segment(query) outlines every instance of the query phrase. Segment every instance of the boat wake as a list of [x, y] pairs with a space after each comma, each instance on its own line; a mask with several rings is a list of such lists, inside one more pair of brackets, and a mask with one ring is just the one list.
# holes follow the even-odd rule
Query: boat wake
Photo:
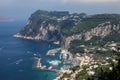
[[20, 59], [16, 61], [10, 64], [20, 64], [23, 60], [24, 59]]

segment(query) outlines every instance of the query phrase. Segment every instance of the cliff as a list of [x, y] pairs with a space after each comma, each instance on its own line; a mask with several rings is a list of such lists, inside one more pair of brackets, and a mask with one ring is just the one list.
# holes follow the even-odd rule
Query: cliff
[[58, 20], [57, 19], [62, 17], [68, 14], [68, 12], [57, 12], [55, 11], [51, 12], [39, 10], [37, 11], [36, 12], [32, 14], [27, 23], [25, 27], [20, 31], [13, 36], [23, 38], [29, 39], [38, 40], [55, 41], [58, 41], [60, 38], [61, 37], [60, 30], [58, 23]]
[[[106, 22], [101, 24], [100, 24], [96, 27], [89, 30], [85, 32], [81, 32], [80, 34], [73, 35], [66, 38], [65, 43], [65, 47], [67, 48], [71, 47], [70, 46], [71, 41], [77, 40], [81, 40], [82, 39], [86, 42], [90, 40], [94, 37], [101, 37], [99, 38], [100, 40], [105, 38], [110, 35], [113, 36], [118, 35], [116, 34], [120, 34], [120, 23], [116, 25], [114, 24], [109, 23], [111, 22]], [[114, 41], [112, 38], [111, 42], [113, 40]], [[119, 38], [120, 36], [120, 35], [118, 36]], [[95, 41], [90, 41], [93, 42]]]
[[[91, 15], [87, 15], [84, 13], [77, 13], [69, 14], [69, 12], [67, 11], [48, 11], [38, 10], [32, 14], [28, 20], [28, 21], [24, 28], [18, 32], [14, 35], [16, 37], [28, 39], [37, 40], [43, 40], [53, 42], [59, 42], [62, 48], [64, 48], [69, 49], [71, 46], [73, 41], [78, 40], [79, 40], [80, 43], [87, 43], [85, 42], [93, 43], [97, 40], [106, 41], [120, 41], [120, 21], [120, 15], [118, 14], [101, 14]], [[116, 36], [118, 37], [115, 37]]]

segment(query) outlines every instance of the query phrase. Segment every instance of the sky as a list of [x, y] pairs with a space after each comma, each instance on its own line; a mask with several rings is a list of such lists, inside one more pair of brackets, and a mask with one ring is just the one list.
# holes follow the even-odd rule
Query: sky
[[8, 18], [12, 18], [16, 20], [27, 20], [33, 12], [34, 12], [39, 9], [43, 10], [54, 11], [54, 10], [59, 11], [69, 11], [71, 13], [78, 12], [76, 13], [81, 13], [83, 12], [88, 14], [92, 14], [109, 13], [115, 13], [120, 14], [120, 4], [119, 6], [120, 0], [0, 0], [0, 17], [5, 18], [3, 17]]

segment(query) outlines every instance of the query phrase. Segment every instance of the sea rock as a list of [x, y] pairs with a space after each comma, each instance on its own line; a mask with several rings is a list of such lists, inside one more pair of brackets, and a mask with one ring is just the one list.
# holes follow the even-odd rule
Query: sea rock
[[56, 53], [62, 49], [58, 48], [55, 48], [57, 49], [52, 49], [47, 52], [46, 55], [56, 56], [55, 55]]

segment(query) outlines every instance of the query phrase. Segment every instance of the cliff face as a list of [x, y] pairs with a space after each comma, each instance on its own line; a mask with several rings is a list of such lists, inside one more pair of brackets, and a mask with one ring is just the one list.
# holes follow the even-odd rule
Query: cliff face
[[[106, 14], [92, 15], [88, 15], [88, 16], [84, 13], [79, 14], [75, 13], [73, 14], [69, 14], [69, 12], [65, 11], [45, 11], [39, 10], [32, 14], [28, 20], [28, 22], [24, 28], [20, 31], [14, 35], [16, 37], [28, 39], [37, 40], [42, 40], [56, 42], [60, 42], [62, 48], [67, 48], [67, 50], [70, 46], [70, 43], [75, 40], [80, 40], [89, 41], [94, 37], [100, 37], [101, 40], [109, 36], [115, 36], [117, 33], [118, 37], [120, 33], [120, 15], [116, 14]], [[113, 40], [112, 38], [111, 40]]]
[[55, 11], [51, 12], [39, 10], [37, 11], [31, 15], [31, 16], [28, 21], [28, 22], [24, 28], [20, 31], [14, 35], [16, 37], [29, 39], [38, 40], [54, 41], [58, 41], [61, 37], [60, 28], [58, 23], [60, 23], [60, 21], [63, 17], [64, 16], [68, 15], [69, 13], [65, 11], [66, 12], [57, 12]]
[[[75, 40], [79, 40], [83, 39], [84, 41], [88, 41], [92, 39], [94, 37], [100, 37], [102, 39], [109, 35], [113, 36], [117, 34], [119, 34], [120, 34], [120, 24], [115, 25], [110, 23], [111, 22], [107, 22], [105, 23], [99, 24], [97, 27], [93, 28], [90, 30], [85, 32], [81, 32], [80, 34], [70, 36], [66, 38], [65, 43], [65, 47], [67, 48], [71, 47], [70, 46], [71, 41]], [[118, 36], [119, 38], [120, 35]]]
[[44, 27], [42, 23], [41, 25], [38, 25], [40, 26], [35, 29], [31, 27], [32, 28], [27, 29], [25, 28], [19, 32], [15, 35], [13, 36], [27, 39], [38, 40], [54, 41], [57, 41], [60, 37], [61, 36], [59, 32], [59, 28], [58, 30], [57, 26], [51, 25], [49, 23], [49, 25], [45, 27], [45, 25]]
[[14, 35], [14, 37], [24, 38], [27, 39], [38, 40], [42, 40], [56, 42], [58, 41], [62, 43], [61, 44], [63, 43], [64, 33], [66, 33], [66, 29], [69, 29], [73, 27], [74, 25], [75, 27], [75, 23], [79, 21], [80, 18], [77, 16], [76, 18], [76, 15], [70, 15], [69, 12], [65, 11], [47, 11], [39, 10], [37, 11], [30, 16], [30, 18], [29, 18], [27, 23], [24, 28]]

